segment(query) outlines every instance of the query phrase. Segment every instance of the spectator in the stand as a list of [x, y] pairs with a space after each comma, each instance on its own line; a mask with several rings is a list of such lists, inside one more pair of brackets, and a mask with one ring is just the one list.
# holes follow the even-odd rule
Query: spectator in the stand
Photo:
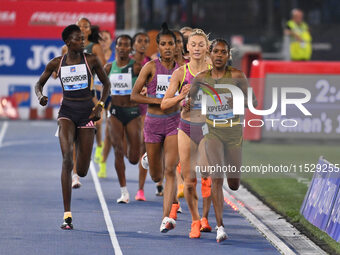
[[285, 28], [285, 35], [289, 35], [290, 39], [290, 59], [293, 61], [310, 60], [312, 53], [312, 48], [311, 44], [312, 38], [309, 29], [308, 25], [303, 20], [303, 11], [299, 9], [293, 9], [291, 12], [291, 20], [288, 21]]

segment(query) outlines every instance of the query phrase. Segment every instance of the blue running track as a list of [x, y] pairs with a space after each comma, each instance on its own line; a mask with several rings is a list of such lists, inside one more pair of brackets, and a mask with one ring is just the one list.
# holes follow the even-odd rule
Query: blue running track
[[[59, 228], [62, 222], [63, 212], [60, 177], [61, 171], [61, 155], [58, 139], [54, 136], [57, 126], [56, 121], [0, 121], [0, 153], [0, 254], [23, 254], [27, 255], [46, 254], [111, 254], [115, 253], [90, 171], [86, 177], [81, 179], [83, 186], [77, 190], [73, 190], [72, 199], [72, 210], [74, 227], [74, 231], [66, 231]], [[120, 190], [113, 162], [113, 155], [112, 150], [107, 164], [108, 178], [100, 180], [100, 185], [108, 208], [120, 249], [123, 254], [210, 254], [249, 255], [280, 254], [277, 250], [251, 225], [228, 205], [224, 208], [224, 221], [229, 239], [220, 244], [215, 243], [216, 232], [202, 234], [200, 239], [191, 240], [188, 236], [191, 222], [191, 217], [184, 199], [180, 199], [183, 213], [178, 215], [176, 228], [165, 234], [160, 233], [159, 229], [162, 218], [162, 197], [155, 197], [155, 185], [148, 176], [145, 188], [146, 202], [135, 201], [134, 197], [138, 188], [138, 167], [126, 162], [127, 185], [130, 195], [131, 202], [127, 204], [117, 204], [116, 200], [120, 195]], [[215, 227], [214, 210], [211, 206], [209, 218], [210, 226]], [[202, 213], [202, 199], [200, 198], [199, 205]], [[200, 184], [197, 190], [200, 196]], [[3, 130], [6, 124], [8, 129]], [[98, 172], [98, 164], [95, 167]]]

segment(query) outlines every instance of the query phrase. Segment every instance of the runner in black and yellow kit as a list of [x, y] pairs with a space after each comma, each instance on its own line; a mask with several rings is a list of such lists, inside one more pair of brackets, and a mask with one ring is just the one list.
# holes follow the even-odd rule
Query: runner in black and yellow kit
[[[96, 55], [103, 66], [107, 63], [102, 49], [99, 43], [100, 38], [99, 31], [99, 27], [95, 26], [91, 24], [90, 20], [85, 17], [80, 17], [76, 24], [80, 29], [83, 34], [84, 38], [84, 53], [92, 54]], [[101, 140], [102, 134], [102, 119], [95, 122], [96, 130], [96, 139], [97, 143], [95, 155], [95, 162], [99, 163], [101, 158], [102, 144]], [[102, 86], [96, 75], [93, 82], [96, 85], [92, 88], [96, 95], [93, 99], [96, 104], [100, 98], [101, 94]], [[79, 178], [77, 174], [76, 165], [74, 164], [73, 174], [72, 179], [72, 188], [80, 188], [82, 184], [80, 183]], [[62, 55], [67, 54], [68, 50], [67, 44], [62, 47]], [[74, 154], [73, 156], [75, 162], [75, 156], [76, 150], [74, 150]]]
[[[54, 71], [61, 80], [63, 91], [63, 100], [58, 114], [59, 138], [63, 158], [62, 165], [62, 172], [61, 177], [64, 206], [64, 222], [61, 227], [63, 229], [72, 229], [71, 198], [71, 174], [73, 166], [73, 142], [77, 150], [76, 160], [77, 171], [80, 177], [86, 176], [89, 168], [94, 140], [95, 132], [94, 121], [100, 120], [100, 114], [109, 92], [110, 84], [99, 60], [95, 55], [83, 53], [84, 45], [84, 38], [78, 26], [74, 24], [65, 28], [62, 33], [62, 37], [68, 48], [68, 52], [63, 56], [57, 57], [49, 62], [35, 87], [35, 91], [39, 101], [42, 106], [46, 105], [48, 101], [47, 97], [43, 95], [43, 87]], [[103, 85], [103, 93], [98, 104], [94, 105], [92, 99], [91, 86], [94, 72], [97, 74]]]
[[126, 135], [127, 145], [127, 158], [131, 164], [137, 164], [140, 157], [140, 147], [141, 140], [140, 136], [141, 122], [139, 109], [138, 105], [130, 100], [130, 95], [133, 87], [141, 68], [141, 64], [136, 62], [128, 57], [132, 49], [132, 38], [128, 35], [121, 35], [116, 38], [116, 54], [115, 61], [106, 65], [105, 70], [110, 79], [111, 85], [111, 102], [109, 124], [110, 139], [114, 149], [115, 157], [115, 167], [118, 177], [121, 189], [121, 197], [117, 199], [117, 203], [129, 203], [129, 194], [126, 185], [124, 157], [124, 138]]
[[[226, 84], [238, 87], [244, 93], [244, 102], [247, 107], [247, 92], [248, 84], [244, 73], [232, 67], [226, 65], [230, 55], [230, 48], [227, 42], [221, 38], [213, 41], [210, 47], [211, 57], [213, 65], [213, 69], [203, 72], [196, 76], [190, 95], [193, 97], [200, 87], [202, 89], [207, 98], [206, 113], [206, 124], [203, 126], [204, 144], [202, 152], [206, 155], [210, 166], [226, 166], [230, 165], [236, 171], [227, 173], [227, 177], [229, 188], [233, 190], [238, 190], [240, 183], [240, 170], [242, 152], [241, 148], [243, 139], [242, 134], [242, 127], [239, 116], [233, 114], [233, 98], [230, 90], [224, 86]], [[224, 172], [215, 172], [211, 173], [212, 181], [212, 198], [215, 211], [217, 226], [217, 243], [227, 239], [227, 235], [224, 229], [223, 220], [223, 193], [222, 189], [224, 177]], [[253, 105], [256, 106], [256, 99], [253, 94]]]

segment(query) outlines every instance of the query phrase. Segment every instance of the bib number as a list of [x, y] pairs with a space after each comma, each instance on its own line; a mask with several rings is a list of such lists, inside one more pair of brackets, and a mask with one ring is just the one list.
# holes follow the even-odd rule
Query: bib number
[[110, 75], [111, 89], [111, 94], [114, 95], [130, 95], [132, 90], [132, 77], [131, 73], [121, 73], [117, 74], [112, 74]]
[[65, 91], [74, 91], [84, 89], [88, 87], [88, 77], [86, 68], [85, 64], [79, 64], [81, 65], [67, 66], [62, 66], [61, 69], [61, 80]]
[[231, 93], [222, 93], [224, 94], [219, 94], [221, 101], [220, 103], [220, 101], [216, 95], [214, 95], [214, 100], [211, 96], [207, 97], [207, 110], [206, 112], [210, 120], [219, 119], [229, 119], [234, 117], [233, 110], [230, 106], [228, 102], [229, 99], [233, 97]]
[[157, 75], [157, 81], [156, 94], [156, 98], [163, 98], [165, 94], [166, 90], [167, 90], [170, 83], [170, 81], [171, 75]]

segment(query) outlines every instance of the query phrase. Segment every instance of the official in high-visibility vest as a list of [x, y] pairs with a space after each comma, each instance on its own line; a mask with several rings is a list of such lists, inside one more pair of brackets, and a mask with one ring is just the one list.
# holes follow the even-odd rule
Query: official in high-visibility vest
[[285, 30], [285, 34], [290, 36], [290, 57], [292, 61], [311, 60], [312, 48], [311, 44], [312, 38], [309, 29], [308, 25], [303, 21], [303, 12], [298, 9], [293, 9], [291, 13], [293, 18], [287, 22]]

